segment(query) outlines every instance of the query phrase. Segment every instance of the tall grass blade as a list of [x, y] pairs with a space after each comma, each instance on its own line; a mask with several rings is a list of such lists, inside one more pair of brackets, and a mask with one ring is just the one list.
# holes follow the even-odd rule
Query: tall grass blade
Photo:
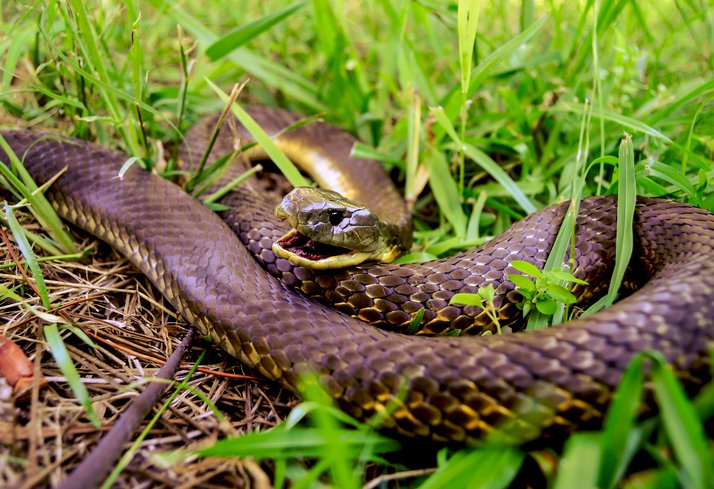
[[[313, 109], [320, 111], [325, 109], [324, 105], [317, 98], [317, 87], [294, 71], [257, 54], [245, 46], [241, 46], [226, 55], [228, 59], [267, 84], [283, 91], [288, 97], [302, 102]], [[175, 3], [164, 0], [148, 0], [151, 4], [163, 10], [197, 38], [204, 45], [212, 45], [219, 37], [205, 26], [201, 22]]]
[[535, 206], [501, 167], [487, 155], [472, 145], [463, 143], [452, 125], [443, 108], [439, 107], [431, 107], [430, 112], [446, 132], [454, 141], [458, 147], [463, 148], [464, 152], [468, 156], [508, 191], [511, 196], [521, 207], [527, 213], [532, 213], [537, 210]]
[[[537, 20], [525, 30], [501, 45], [492, 52], [471, 71], [468, 88], [465, 94], [466, 98], [471, 97], [481, 84], [501, 61], [521, 47], [526, 43], [538, 32], [545, 22], [548, 17], [542, 17]], [[448, 97], [444, 104], [446, 113], [448, 114], [450, 119], [454, 119], [458, 113], [461, 104], [460, 98], [454, 97], [452, 91], [452, 95]]]
[[682, 467], [682, 486], [697, 489], [706, 489], [714, 479], [714, 457], [707, 443], [704, 429], [697, 416], [695, 408], [683, 390], [671, 368], [659, 353], [653, 353], [649, 356], [653, 359], [652, 379], [655, 395], [661, 414], [661, 419], [677, 459]]
[[[278, 167], [293, 186], [307, 186], [309, 183], [295, 166], [257, 123], [239, 104], [235, 103], [230, 107], [233, 113], [248, 132], [252, 135], [268, 156]], [[214, 91], [224, 102], [228, 102], [229, 96], [209, 80], [205, 80]]]
[[[417, 176], [419, 168], [421, 129], [421, 99], [416, 91], [412, 90], [412, 102], [409, 107], [408, 130], [407, 141], [408, 145], [405, 165], [406, 169], [405, 186], [404, 194], [408, 206], [412, 206], [422, 189], [417, 184]], [[447, 168], [447, 173], [446, 177], [450, 179]]]
[[205, 54], [213, 61], [219, 60], [231, 52], [255, 38], [259, 35], [285, 19], [305, 5], [306, 1], [300, 1], [286, 7], [233, 30], [215, 41], [207, 48]]
[[77, 22], [74, 34], [84, 59], [88, 66], [105, 85], [101, 87], [97, 87], [113, 120], [119, 131], [123, 136], [128, 147], [133, 154], [140, 154], [140, 148], [137, 135], [132, 118], [125, 117], [125, 112], [116, 99], [113, 91], [103, 87], [113, 85], [106, 68], [106, 59], [98, 49], [102, 45], [97, 37], [93, 24], [87, 13], [85, 3], [81, 0], [68, 0], [68, 10], [66, 23], [74, 29], [71, 19]]
[[23, 229], [17, 220], [10, 206], [5, 206], [5, 216], [19, 248], [29, 267], [38, 293], [45, 309], [47, 310], [51, 309], [51, 303], [43, 275], [35, 255], [32, 250], [31, 246], [26, 237]]
[[100, 422], [93, 408], [87, 389], [83, 383], [69, 354], [60, 335], [56, 324], [44, 325], [44, 335], [50, 350], [72, 391], [77, 399], [84, 408], [88, 418], [94, 427], [100, 428]]
[[459, 58], [461, 73], [461, 84], [462, 100], [466, 98], [470, 84], [472, 68], [472, 61], [481, 6], [480, 0], [459, 0], [457, 14]]
[[558, 472], [552, 489], [592, 488], [596, 488], [599, 466], [599, 456], [601, 444], [601, 437], [599, 433], [578, 433], [569, 437], [565, 445], [564, 451], [560, 461]]
[[[298, 427], [287, 430], [277, 428], [263, 432], [248, 433], [239, 437], [227, 438], [197, 452], [200, 456], [250, 456], [259, 460], [267, 458], [315, 457], [324, 453], [325, 436], [312, 428], [303, 428]], [[347, 451], [344, 455], [355, 456], [362, 452], [362, 447], [366, 444], [376, 445], [376, 451], [382, 453], [397, 450], [401, 447], [394, 441], [377, 434], [352, 430], [340, 429], [336, 434], [341, 440]]]
[[464, 237], [466, 232], [467, 219], [461, 206], [461, 201], [457, 187], [450, 173], [448, 165], [442, 153], [429, 147], [424, 151], [422, 156], [429, 170], [429, 183], [432, 191], [441, 211], [452, 226], [457, 237]]
[[513, 479], [521, 466], [526, 453], [516, 447], [493, 445], [487, 447], [460, 451], [455, 454], [420, 486], [420, 489], [436, 489], [449, 487], [453, 488], [494, 489], [506, 488]]
[[638, 356], [630, 362], [613, 396], [613, 400], [606, 416], [602, 433], [599, 458], [600, 462], [597, 486], [604, 489], [613, 487], [620, 480], [640, 442], [641, 432], [636, 425], [637, 416], [641, 406], [641, 401], [644, 388], [643, 356]]
[[633, 221], [637, 195], [634, 165], [634, 151], [631, 136], [627, 133], [620, 144], [618, 173], [619, 179], [617, 212], [616, 249], [615, 265], [608, 290], [608, 294], [588, 308], [588, 314], [609, 306], [615, 302], [632, 254], [634, 241], [633, 230]]
[[37, 187], [29, 174], [25, 169], [4, 138], [0, 134], [0, 147], [5, 153], [15, 171], [19, 174], [20, 178], [16, 177], [4, 164], [0, 164], [0, 175], [10, 184], [8, 189], [17, 195], [21, 196], [31, 205], [30, 209], [40, 224], [60, 245], [63, 252], [71, 254], [76, 252], [76, 247], [74, 241], [65, 229], [59, 217], [42, 193], [37, 191]]

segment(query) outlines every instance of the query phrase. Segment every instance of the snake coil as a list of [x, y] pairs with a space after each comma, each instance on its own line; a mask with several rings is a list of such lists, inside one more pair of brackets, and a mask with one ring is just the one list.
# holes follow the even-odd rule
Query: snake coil
[[[641, 350], [660, 351], [693, 392], [710, 378], [709, 352], [714, 335], [714, 216], [702, 209], [663, 200], [639, 199], [635, 216], [635, 254], [631, 263], [632, 277], [648, 278], [640, 290], [605, 311], [558, 327], [525, 334], [472, 337], [415, 337], [377, 329], [308, 299], [266, 273], [220, 218], [173, 184], [134, 166], [121, 179], [116, 177], [127, 156], [83, 142], [42, 138], [43, 134], [30, 131], [5, 131], [1, 133], [40, 186], [67, 167], [46, 193], [62, 217], [114, 246], [145, 274], [181, 314], [224, 349], [267, 377], [294, 388], [303, 373], [314, 371], [341, 407], [359, 419], [382, 414], [384, 426], [403, 434], [463, 443], [473, 443], [497, 428], [521, 440], [561, 435], [573, 429], [597, 426], [628, 361]], [[475, 291], [483, 284], [496, 283], [504, 314], [514, 311], [516, 295], [506, 277], [513, 259], [526, 259], [539, 266], [544, 262], [566, 208], [563, 203], [533, 214], [482, 248], [441, 261], [411, 265], [371, 265], [353, 271], [319, 275], [286, 265], [268, 254], [261, 255], [268, 270], [300, 285], [307, 292], [334, 298], [338, 308], [397, 328], [420, 304], [428, 308], [425, 320], [438, 333], [446, 321], [475, 324], [482, 320], [480, 310], [447, 305], [452, 293]], [[607, 281], [614, 253], [615, 200], [611, 197], [585, 198], [578, 215], [575, 251], [576, 274], [595, 284]], [[305, 140], [305, 133], [321, 134], [326, 124], [286, 135], [295, 150], [324, 150], [320, 140]], [[272, 225], [233, 224], [253, 248], [271, 234]], [[254, 108], [252, 113], [269, 133], [285, 127], [284, 113]], [[251, 212], [253, 221], [261, 219], [261, 212]]]

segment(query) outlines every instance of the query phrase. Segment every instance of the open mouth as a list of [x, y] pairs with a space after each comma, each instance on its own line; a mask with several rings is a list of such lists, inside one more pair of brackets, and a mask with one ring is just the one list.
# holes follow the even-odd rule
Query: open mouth
[[292, 230], [279, 239], [275, 244], [286, 252], [304, 259], [312, 261], [320, 261], [337, 256], [350, 254], [354, 252], [349, 249], [326, 244], [314, 241], [296, 230]]

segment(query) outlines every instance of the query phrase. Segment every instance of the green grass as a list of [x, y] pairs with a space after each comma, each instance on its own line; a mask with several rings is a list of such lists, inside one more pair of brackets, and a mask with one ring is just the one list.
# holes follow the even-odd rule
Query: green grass
[[[227, 93], [235, 83], [247, 83], [240, 98], [253, 104], [276, 105], [325, 119], [356, 134], [363, 142], [358, 151], [382, 160], [402, 186], [415, 214], [417, 259], [453, 252], [501, 232], [518, 218], [554, 202], [590, 194], [620, 192], [620, 199], [632, 199], [635, 194], [666, 196], [714, 211], [714, 113], [711, 109], [714, 92], [714, 7], [708, 0], [582, 0], [578, 2], [534, 1], [336, 0], [242, 2], [228, 1], [106, 0], [99, 11], [94, 2], [38, 0], [0, 3], [0, 122], [46, 127], [122, 149], [147, 167], [155, 167], [162, 148], [175, 146], [183, 132], [203, 115], [222, 111], [224, 102], [211, 87], [215, 85]], [[632, 366], [602, 433], [574, 435], [557, 458], [560, 471], [547, 473], [554, 487], [672, 486], [705, 487], [711, 463], [711, 441], [704, 437], [699, 421], [714, 414], [711, 388], [692, 405], [657, 357], [640, 357]], [[276, 483], [309, 488], [319, 479], [336, 487], [358, 487], [367, 463], [383, 462], [391, 472], [400, 468], [381, 459], [395, 445], [311, 401], [301, 408], [313, 412], [313, 424], [254, 436], [236, 453], [265, 458], [265, 445], [281, 452], [273, 458]], [[448, 487], [506, 487], [527, 456], [543, 461], [541, 454], [488, 444], [478, 450], [440, 453], [435, 474], [402, 482], [405, 486]], [[37, 213], [51, 238], [37, 245], [50, 254], [72, 253], [74, 244], [63, 234], [32, 184], [3, 174], [4, 185], [14, 185]], [[656, 401], [665, 417], [639, 424], [634, 420], [644, 364], [650, 361]], [[654, 461], [646, 471], [632, 475], [627, 466], [637, 452]], [[59, 331], [48, 325], [48, 339], [56, 355], [63, 355]], [[548, 266], [558, 267], [569, 245], [567, 225], [558, 246], [562, 254]], [[28, 253], [24, 257], [39, 287], [37, 261]], [[6, 291], [4, 300], [18, 300], [18, 291]], [[329, 450], [327, 443], [338, 443], [344, 451]], [[295, 462], [304, 459], [317, 460], [310, 466]], [[39, 290], [45, 310], [52, 306]]]

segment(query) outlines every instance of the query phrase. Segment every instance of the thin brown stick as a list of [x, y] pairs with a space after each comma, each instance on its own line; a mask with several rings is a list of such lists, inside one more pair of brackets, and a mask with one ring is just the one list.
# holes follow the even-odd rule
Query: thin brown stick
[[[30, 428], [28, 431], [30, 435], [28, 441], [28, 467], [27, 474], [31, 477], [38, 472], [37, 449], [39, 442], [39, 434], [41, 423], [39, 409], [39, 397], [41, 370], [40, 370], [42, 354], [42, 342], [37, 342], [35, 349], [35, 353], [33, 383], [31, 394], [30, 421]], [[38, 337], [40, 335], [38, 330]]]
[[[89, 454], [60, 485], [60, 489], [88, 488], [97, 487], [111, 471], [121, 455], [125, 443], [130, 439], [152, 407], [169, 385], [165, 383], [151, 382], [139, 397], [134, 400], [112, 428]], [[194, 338], [194, 329], [190, 328], [185, 337], [160, 370], [155, 377], [163, 379], [170, 379], [174, 377], [183, 356]]]
[[404, 471], [392, 474], [388, 474], [377, 477], [368, 482], [362, 489], [374, 489], [384, 482], [409, 478], [415, 478], [434, 473], [438, 469], [434, 468], [426, 468], [424, 469], [419, 469]]

